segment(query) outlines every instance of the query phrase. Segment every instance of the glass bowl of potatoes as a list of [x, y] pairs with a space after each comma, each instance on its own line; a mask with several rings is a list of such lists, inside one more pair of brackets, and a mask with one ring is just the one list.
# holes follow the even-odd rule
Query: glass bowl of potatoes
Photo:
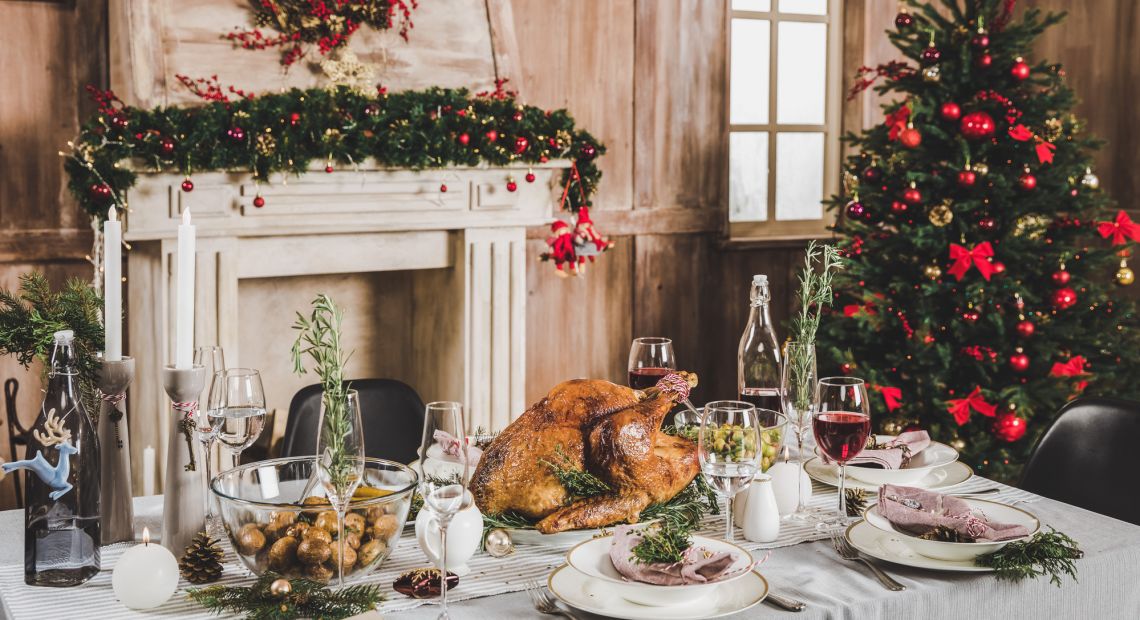
[[346, 582], [366, 576], [376, 570], [390, 554], [400, 538], [418, 481], [418, 474], [405, 464], [367, 457], [362, 480], [345, 517], [345, 541], [343, 558], [339, 551], [336, 513], [324, 496], [323, 488], [314, 477], [316, 464], [315, 457], [290, 457], [250, 463], [219, 474], [211, 482], [211, 491], [217, 499], [220, 516], [233, 549], [246, 567], [258, 575], [270, 570], [291, 578], [303, 577], [324, 583], [335, 580], [337, 561], [343, 561]]

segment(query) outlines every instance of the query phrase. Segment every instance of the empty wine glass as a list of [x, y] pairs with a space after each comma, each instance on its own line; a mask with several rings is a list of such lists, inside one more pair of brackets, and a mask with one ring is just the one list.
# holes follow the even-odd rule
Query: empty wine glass
[[211, 416], [209, 412], [215, 389], [220, 389], [223, 382], [217, 379], [219, 373], [225, 370], [224, 354], [221, 346], [206, 346], [195, 349], [193, 362], [195, 366], [201, 365], [205, 368], [207, 380], [206, 407], [199, 407], [195, 414], [195, 423], [194, 436], [203, 446], [204, 476], [207, 489], [205, 494], [206, 502], [206, 528], [208, 533], [220, 529], [216, 513], [213, 509], [213, 494], [209, 492], [209, 485], [212, 478], [213, 449], [219, 428], [220, 416]]
[[731, 542], [733, 538], [733, 517], [732, 502], [735, 495], [749, 485], [760, 468], [761, 456], [761, 426], [755, 407], [744, 401], [714, 401], [705, 405], [698, 442], [698, 455], [702, 473], [707, 481], [716, 491], [727, 498], [725, 539]]
[[[810, 428], [812, 411], [815, 403], [817, 373], [814, 345], [791, 341], [785, 347], [782, 370], [781, 387], [783, 410], [795, 436], [797, 452], [797, 474], [802, 477], [803, 467], [808, 455], [804, 448], [804, 439]], [[801, 485], [796, 484], [797, 506], [795, 511], [783, 518], [786, 520], [809, 520], [817, 518], [816, 514], [807, 508]]]
[[[441, 587], [441, 612], [438, 620], [448, 620], [446, 551], [447, 547], [447, 529], [453, 517], [471, 503], [471, 496], [467, 491], [470, 469], [467, 459], [467, 447], [463, 408], [459, 402], [444, 402], [427, 403], [419, 460], [419, 492], [424, 501], [423, 508], [431, 513], [440, 530], [439, 572]], [[458, 475], [440, 477], [428, 475], [428, 469], [425, 465], [431, 459], [446, 459]]]
[[669, 338], [655, 337], [643, 337], [634, 339], [631, 346], [628, 364], [628, 384], [631, 388], [641, 390], [654, 386], [663, 377], [676, 369], [676, 362], [672, 342]]
[[337, 516], [337, 551], [333, 559], [337, 567], [338, 587], [343, 586], [345, 551], [344, 521], [348, 507], [363, 475], [365, 453], [359, 395], [355, 390], [341, 388], [341, 390], [331, 392], [327, 390], [322, 394], [320, 423], [318, 427], [317, 448], [317, 475]]
[[845, 493], [845, 470], [847, 462], [862, 452], [871, 429], [868, 398], [865, 382], [861, 379], [849, 377], [829, 377], [819, 380], [817, 392], [817, 408], [813, 415], [813, 432], [820, 451], [830, 459], [839, 463], [838, 490], [838, 523], [844, 523], [847, 517]]
[[259, 371], [246, 368], [234, 368], [218, 371], [214, 376], [214, 383], [209, 398], [207, 415], [211, 418], [210, 427], [216, 427], [216, 438], [230, 450], [233, 458], [232, 467], [240, 464], [241, 452], [256, 441], [264, 428], [266, 409], [264, 391]]

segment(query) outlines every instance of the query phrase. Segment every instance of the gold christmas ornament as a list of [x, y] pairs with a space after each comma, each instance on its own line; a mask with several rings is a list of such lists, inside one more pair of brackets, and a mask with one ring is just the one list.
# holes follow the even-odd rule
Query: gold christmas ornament
[[280, 598], [286, 596], [292, 592], [292, 584], [286, 579], [280, 578], [271, 582], [269, 590], [271, 595]]
[[926, 265], [923, 270], [924, 276], [931, 280], [935, 280], [939, 279], [942, 275], [942, 271], [939, 266], [934, 264]]
[[1080, 181], [1082, 187], [1091, 190], [1095, 190], [1099, 188], [1099, 179], [1091, 170], [1091, 168], [1086, 168], [1086, 172], [1082, 177]]
[[931, 209], [928, 214], [929, 221], [935, 226], [940, 227], [948, 225], [953, 219], [953, 213], [947, 204], [943, 203], [936, 206]]
[[973, 171], [980, 175], [984, 176], [988, 174], [989, 170], [988, 165], [983, 162], [979, 162], [972, 165]]
[[1135, 273], [1127, 265], [1126, 260], [1122, 260], [1119, 269], [1115, 275], [1115, 280], [1118, 285], [1123, 286], [1128, 286], [1134, 283], [1135, 279]]
[[965, 449], [966, 443], [963, 439], [959, 437], [955, 437], [949, 441], [949, 445], [956, 450], [960, 452]]
[[940, 69], [938, 65], [934, 65], [926, 67], [922, 70], [922, 74], [925, 81], [935, 83], [940, 81]]
[[493, 557], [498, 558], [504, 557], [513, 553], [513, 542], [509, 534], [505, 529], [497, 528], [489, 531], [484, 542], [484, 548], [487, 553]]
[[890, 419], [883, 422], [882, 427], [883, 433], [889, 435], [897, 435], [901, 433], [903, 426], [900, 420], [894, 419]]

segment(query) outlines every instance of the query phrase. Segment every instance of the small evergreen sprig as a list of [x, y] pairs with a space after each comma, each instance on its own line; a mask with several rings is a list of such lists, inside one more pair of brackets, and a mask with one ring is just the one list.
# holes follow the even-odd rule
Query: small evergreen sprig
[[976, 565], [994, 568], [998, 579], [1016, 581], [1049, 575], [1051, 583], [1060, 588], [1062, 575], [1067, 575], [1076, 580], [1076, 560], [1084, 556], [1076, 541], [1051, 527], [1049, 532], [1038, 532], [1029, 541], [1009, 543], [994, 553], [979, 556], [975, 561]]
[[692, 545], [690, 528], [664, 522], [662, 524], [651, 526], [639, 533], [641, 541], [631, 549], [635, 560], [643, 564], [663, 563], [670, 564], [681, 563], [684, 559], [684, 552]]
[[570, 496], [575, 499], [591, 497], [612, 491], [609, 485], [596, 476], [576, 466], [574, 462], [567, 456], [560, 445], [555, 450], [556, 462], [545, 459], [539, 459], [551, 472]]
[[190, 589], [187, 594], [192, 600], [219, 614], [227, 611], [244, 614], [245, 620], [291, 620], [297, 618], [322, 618], [328, 620], [338, 620], [371, 610], [384, 599], [379, 587], [374, 585], [356, 585], [335, 590], [331, 590], [319, 583], [306, 579], [290, 579], [291, 590], [288, 594], [276, 595], [271, 592], [271, 584], [283, 576], [273, 572], [266, 572], [250, 587], [225, 586], [219, 585], [198, 589]]
[[837, 271], [843, 268], [843, 259], [834, 245], [818, 245], [813, 239], [808, 245], [805, 252], [804, 265], [799, 277], [800, 288], [797, 295], [800, 306], [800, 312], [793, 320], [793, 332], [797, 342], [814, 345], [819, 324], [821, 309], [830, 305], [832, 300], [832, 281]]

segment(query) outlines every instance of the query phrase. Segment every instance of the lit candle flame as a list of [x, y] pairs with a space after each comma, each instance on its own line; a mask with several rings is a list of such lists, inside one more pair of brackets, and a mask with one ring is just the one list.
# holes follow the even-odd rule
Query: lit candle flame
[[144, 527], [142, 538], [143, 545], [149, 545], [150, 540], [149, 527]]

